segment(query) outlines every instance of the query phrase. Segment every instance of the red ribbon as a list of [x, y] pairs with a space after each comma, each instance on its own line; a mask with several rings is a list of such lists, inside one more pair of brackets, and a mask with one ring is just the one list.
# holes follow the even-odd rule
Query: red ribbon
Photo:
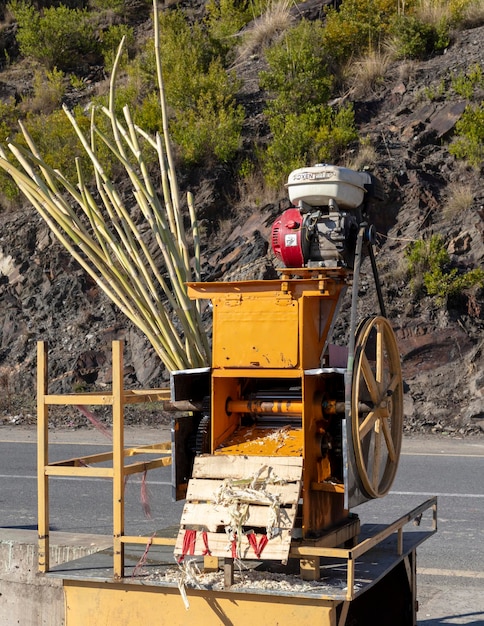
[[233, 535], [232, 541], [231, 544], [231, 548], [232, 558], [236, 559], [237, 557], [237, 534], [236, 531]]
[[260, 559], [262, 552], [264, 548], [268, 543], [268, 539], [267, 535], [262, 534], [258, 543], [256, 533], [251, 533], [247, 535], [249, 543], [253, 549], [255, 554], [258, 559]]
[[205, 548], [202, 554], [203, 556], [207, 555], [211, 555], [211, 552], [208, 545], [208, 536], [206, 531], [203, 531], [202, 534], [202, 538], [204, 545]]
[[185, 532], [183, 540], [182, 553], [178, 560], [179, 563], [183, 562], [184, 558], [187, 554], [190, 555], [194, 555], [196, 542], [196, 531], [188, 528]]

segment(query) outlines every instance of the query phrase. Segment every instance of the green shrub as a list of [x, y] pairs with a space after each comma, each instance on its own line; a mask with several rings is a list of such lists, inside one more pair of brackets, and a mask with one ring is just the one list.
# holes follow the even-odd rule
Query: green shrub
[[[160, 15], [160, 48], [167, 99], [174, 108], [185, 109], [191, 107], [198, 99], [203, 91], [215, 89], [217, 82], [219, 88], [226, 92], [228, 85], [222, 76], [225, 72], [222, 61], [218, 56], [219, 50], [199, 23], [191, 25], [181, 11], [170, 11]], [[154, 69], [150, 65], [155, 57], [152, 53], [145, 65], [148, 71], [154, 75]]]
[[270, 125], [273, 137], [265, 152], [260, 155], [264, 176], [268, 185], [275, 187], [279, 186], [293, 169], [319, 162], [335, 162], [349, 142], [357, 139], [357, 133], [354, 122], [354, 115], [352, 104], [337, 110], [325, 105], [319, 105], [308, 109], [300, 114], [292, 113], [285, 115], [278, 115], [270, 117]]
[[123, 24], [109, 26], [107, 30], [102, 33], [100, 37], [100, 49], [103, 56], [106, 71], [111, 72], [122, 37], [126, 37], [122, 60], [121, 61], [121, 67], [126, 67], [135, 40], [133, 28]]
[[260, 13], [261, 7], [246, 1], [234, 0], [208, 0], [205, 6], [206, 14], [205, 22], [211, 37], [221, 45], [223, 50], [227, 51], [237, 44], [237, 40], [236, 35], [247, 23], [256, 17]]
[[333, 110], [327, 103], [331, 93], [333, 78], [328, 71], [325, 52], [321, 42], [324, 28], [320, 23], [303, 20], [286, 34], [284, 39], [270, 47], [266, 53], [269, 69], [260, 76], [261, 87], [269, 91], [270, 99], [265, 109], [272, 135], [271, 143], [259, 158], [262, 164], [265, 179], [270, 186], [277, 187], [292, 169], [317, 162], [336, 160], [349, 142], [357, 138], [352, 105]]
[[[88, 0], [87, 5], [91, 12], [99, 22], [108, 22], [114, 19], [120, 19], [125, 23], [137, 23], [149, 17], [153, 5], [152, 0], [137, 0], [134, 2], [123, 0]], [[86, 6], [86, 0], [82, 0], [82, 6]]]
[[412, 243], [407, 249], [405, 255], [407, 263], [408, 272], [410, 277], [410, 284], [414, 292], [418, 292], [423, 287], [425, 291], [428, 295], [435, 295], [439, 294], [442, 297], [447, 294], [457, 274], [457, 269], [450, 269], [450, 258], [441, 235], [433, 235], [429, 240], [418, 240]]
[[125, 0], [89, 0], [89, 5], [92, 9], [100, 11], [113, 11], [116, 13], [122, 13], [125, 4]]
[[465, 19], [467, 11], [474, 5], [479, 5], [481, 0], [448, 0], [448, 7], [450, 15], [452, 26], [458, 26]]
[[[240, 144], [244, 113], [242, 107], [236, 105], [235, 98], [239, 85], [234, 73], [226, 70], [219, 54], [219, 49], [200, 24], [190, 25], [181, 11], [171, 11], [160, 15], [160, 45], [166, 98], [171, 110], [170, 129], [172, 137], [181, 149], [182, 159], [189, 163], [196, 163], [204, 159], [226, 161], [231, 159]], [[158, 118], [158, 128], [155, 128], [159, 107], [155, 96], [146, 95], [134, 114], [136, 120], [144, 119], [150, 130], [161, 130], [161, 114]], [[137, 73], [148, 85], [152, 84], [155, 71], [153, 50], [150, 44], [144, 52], [139, 64]]]
[[398, 4], [393, 0], [343, 0], [339, 9], [330, 8], [327, 13], [323, 41], [328, 54], [339, 63], [343, 63], [353, 57], [361, 56], [369, 50], [380, 48], [391, 29], [394, 17], [397, 12]]
[[89, 20], [88, 10], [82, 9], [70, 9], [63, 6], [45, 8], [41, 14], [35, 7], [22, 0], [15, 0], [8, 5], [18, 24], [17, 42], [22, 55], [36, 60], [49, 69], [73, 70], [79, 66], [79, 59], [84, 55], [97, 53], [97, 45], [93, 27]]
[[260, 86], [274, 96], [267, 106], [270, 115], [297, 113], [303, 111], [308, 107], [324, 104], [328, 101], [333, 83], [333, 78], [328, 71], [325, 52], [322, 43], [324, 28], [320, 22], [310, 22], [302, 19], [299, 24], [288, 31], [283, 39], [269, 48], [266, 53], [269, 70], [260, 73]]
[[[29, 113], [24, 120], [24, 124], [35, 143], [45, 161], [50, 167], [61, 170], [65, 176], [71, 180], [77, 180], [75, 157], [80, 157], [86, 173], [86, 178], [89, 179], [91, 168], [89, 159], [81, 145], [73, 128], [64, 111], [58, 109], [51, 114], [35, 114]], [[18, 128], [16, 121], [20, 116], [18, 111], [0, 103], [0, 132], [10, 124], [10, 140], [25, 146], [27, 146], [23, 134], [14, 129]], [[2, 171], [0, 172], [1, 192], [7, 199], [12, 200], [19, 196], [18, 188], [11, 178]], [[74, 112], [77, 120], [85, 132], [89, 132], [90, 121], [79, 106]], [[12, 121], [15, 115], [15, 123]]]
[[446, 80], [442, 79], [436, 84], [430, 85], [423, 87], [421, 92], [421, 96], [431, 101], [442, 99], [444, 97], [446, 90]]
[[440, 303], [445, 302], [449, 297], [461, 294], [468, 289], [478, 286], [479, 287], [484, 287], [484, 270], [478, 268], [459, 275], [456, 268], [446, 272], [441, 268], [437, 268], [433, 271], [428, 273], [424, 276], [424, 282], [427, 292], [431, 296], [435, 296]]
[[225, 162], [231, 161], [241, 144], [241, 134], [242, 124], [245, 117], [243, 107], [236, 105], [233, 98], [212, 92], [213, 93], [202, 93], [194, 108], [188, 109], [179, 114], [171, 125], [171, 132], [175, 141], [182, 149], [182, 156], [185, 161], [192, 164], [211, 160], [214, 156], [217, 161]]
[[481, 65], [477, 63], [470, 67], [468, 71], [464, 73], [460, 73], [452, 77], [451, 81], [451, 85], [455, 92], [462, 97], [467, 99], [471, 99], [476, 88], [484, 87], [484, 77]]
[[[73, 180], [77, 178], [75, 158], [80, 158], [87, 172], [90, 165], [90, 161], [81, 144], [71, 124], [63, 110], [59, 109], [48, 115], [28, 115], [25, 121], [25, 125], [37, 146], [42, 157], [49, 166], [62, 171], [66, 178]], [[83, 112], [81, 107], [77, 107], [74, 112], [76, 119], [85, 132], [89, 135], [90, 120]], [[24, 143], [23, 137], [19, 133], [17, 137], [18, 143]]]
[[159, 95], [156, 91], [150, 91], [138, 106], [134, 107], [132, 112], [134, 121], [138, 126], [147, 132], [153, 134], [162, 131], [162, 114]]
[[[4, 149], [6, 144], [13, 139], [18, 129], [18, 125], [17, 121], [21, 116], [13, 97], [5, 101], [0, 100], [0, 141]], [[0, 196], [10, 201], [14, 200], [20, 196], [18, 188], [11, 177], [2, 169], [0, 172]]]
[[402, 58], [421, 58], [444, 49], [450, 44], [449, 25], [445, 18], [440, 21], [437, 25], [427, 23], [414, 16], [402, 16], [395, 17], [392, 28], [392, 37], [393, 47], [397, 57]]
[[448, 297], [460, 294], [467, 289], [477, 286], [484, 286], [484, 270], [476, 269], [460, 274], [456, 268], [451, 268], [450, 258], [443, 239], [440, 235], [434, 235], [428, 240], [418, 240], [412, 243], [407, 249], [405, 255], [412, 288], [416, 293], [422, 285], [429, 296], [435, 296], [440, 303], [445, 302]]
[[480, 168], [484, 160], [484, 101], [479, 105], [468, 105], [461, 117], [457, 122], [455, 128], [457, 137], [449, 147], [449, 152], [459, 159], [466, 159], [472, 167]]
[[3, 170], [0, 170], [0, 198], [3, 200], [0, 203], [0, 211], [3, 211], [8, 205], [15, 206], [19, 201], [21, 197], [18, 187], [10, 175]]
[[350, 143], [358, 139], [358, 133], [355, 124], [353, 104], [349, 104], [341, 107], [328, 109], [325, 122], [318, 129], [315, 135], [315, 149], [317, 150], [316, 159], [319, 162], [324, 161], [329, 162], [337, 160]]
[[[117, 119], [124, 119], [123, 108], [127, 105], [135, 123], [141, 127], [147, 132], [152, 134], [162, 131], [162, 122], [161, 109], [159, 103], [159, 94], [155, 89], [155, 85], [153, 72], [155, 72], [154, 63], [151, 63], [151, 58], [147, 61], [153, 50], [149, 50], [148, 55], [144, 52], [128, 63], [123, 84], [116, 86], [114, 108]], [[108, 106], [108, 94], [93, 98], [93, 106]], [[101, 116], [98, 123], [103, 125]]]
[[238, 168], [238, 174], [237, 174], [240, 179], [246, 180], [253, 176], [255, 172], [256, 168], [254, 161], [249, 158], [245, 158], [240, 164]]
[[11, 97], [4, 101], [0, 99], [0, 141], [4, 142], [6, 138], [11, 136], [12, 130], [17, 128], [17, 121], [20, 116], [14, 97]]

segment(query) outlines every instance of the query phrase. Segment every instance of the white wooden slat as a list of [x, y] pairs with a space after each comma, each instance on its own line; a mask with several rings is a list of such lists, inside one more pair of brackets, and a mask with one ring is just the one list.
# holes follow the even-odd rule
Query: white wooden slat
[[[213, 501], [218, 488], [222, 485], [223, 480], [198, 479], [192, 478], [189, 482], [186, 497], [187, 501], [199, 500], [202, 501]], [[300, 488], [301, 483], [298, 481], [279, 485], [275, 484], [268, 484], [263, 486], [263, 492], [273, 495], [278, 494], [280, 505], [288, 505], [297, 502], [299, 498]]]
[[198, 478], [224, 479], [229, 478], [237, 479], [250, 478], [257, 474], [262, 467], [268, 467], [261, 475], [264, 479], [267, 475], [287, 481], [295, 481], [301, 478], [303, 460], [302, 457], [282, 457], [223, 455], [202, 455], [195, 458], [192, 476]]
[[[287, 561], [291, 543], [291, 533], [296, 517], [302, 481], [302, 465], [303, 461], [301, 457], [282, 457], [227, 455], [206, 455], [196, 457], [191, 479], [188, 484], [187, 498], [182, 515], [175, 553], [178, 557], [183, 552], [183, 542], [187, 531], [194, 531], [196, 536], [195, 555], [202, 556], [206, 550], [201, 531], [206, 530], [209, 541], [209, 548], [213, 556], [231, 557], [231, 549], [225, 528], [233, 524], [233, 517], [228, 504], [214, 504], [215, 493], [227, 478], [233, 482], [232, 488], [240, 487], [242, 499], [252, 479], [256, 476], [263, 480], [268, 478], [284, 480], [284, 484], [262, 484], [259, 502], [248, 502], [248, 517], [244, 523], [243, 529], [241, 558], [257, 558], [246, 536], [251, 528], [266, 529], [271, 523], [271, 505], [264, 498], [264, 492], [279, 495], [279, 502], [284, 505], [279, 509], [280, 517], [276, 536], [270, 539], [263, 552], [263, 558]], [[239, 499], [235, 496], [230, 505], [238, 503]]]
[[[181, 525], [190, 527], [195, 526], [202, 527], [215, 532], [219, 529], [223, 533], [225, 527], [231, 525], [232, 519], [229, 510], [225, 507], [202, 503], [195, 504], [191, 503], [186, 503], [181, 517]], [[244, 523], [244, 528], [249, 528], [253, 527], [266, 528], [269, 524], [271, 512], [269, 506], [264, 506], [250, 505], [247, 519]], [[277, 527], [291, 530], [293, 526], [297, 508], [295, 506], [291, 508], [280, 508]]]

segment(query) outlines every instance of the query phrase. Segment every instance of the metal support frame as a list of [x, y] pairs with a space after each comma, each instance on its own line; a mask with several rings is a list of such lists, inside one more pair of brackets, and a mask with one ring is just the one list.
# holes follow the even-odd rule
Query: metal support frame
[[[38, 529], [39, 545], [38, 570], [42, 572], [49, 572], [49, 478], [57, 476], [111, 478], [113, 485], [113, 532], [114, 576], [120, 579], [124, 574], [124, 546], [128, 543], [146, 544], [150, 541], [154, 544], [164, 545], [173, 543], [169, 539], [132, 536], [125, 536], [124, 483], [128, 475], [142, 472], [171, 464], [171, 442], [165, 442], [133, 448], [124, 448], [124, 406], [128, 404], [162, 401], [170, 401], [170, 389], [132, 390], [125, 390], [123, 386], [123, 354], [121, 341], [114, 341], [112, 345], [112, 365], [113, 379], [111, 392], [93, 393], [79, 393], [58, 395], [48, 394], [48, 355], [46, 342], [37, 342], [37, 368], [38, 497]], [[78, 458], [49, 463], [48, 428], [49, 408], [53, 405], [85, 405], [112, 406], [113, 444], [112, 451], [104, 453], [82, 457], [82, 461]], [[125, 464], [125, 459], [140, 454], [158, 455], [153, 460]], [[100, 462], [111, 461], [112, 467], [95, 467]]]
[[396, 556], [403, 556], [403, 530], [405, 525], [415, 520], [419, 521], [423, 513], [432, 508], [432, 535], [437, 529], [437, 497], [435, 496], [427, 500], [387, 526], [381, 531], [350, 548], [328, 548], [317, 546], [312, 547], [306, 544], [296, 547], [292, 546], [289, 556], [308, 559], [318, 557], [340, 559], [347, 562], [347, 591], [346, 600], [351, 601], [355, 596], [355, 562], [370, 550], [383, 542], [393, 534], [397, 532]]
[[[56, 395], [48, 393], [48, 369], [47, 346], [45, 342], [38, 342], [37, 403], [38, 429], [38, 494], [39, 572], [49, 572], [49, 478], [58, 476], [110, 478], [113, 482], [113, 575], [116, 580], [124, 577], [124, 549], [126, 544], [175, 545], [175, 539], [160, 537], [148, 537], [128, 536], [124, 534], [124, 482], [128, 475], [171, 464], [171, 442], [165, 442], [132, 448], [124, 448], [124, 406], [128, 404], [170, 400], [170, 391], [163, 389], [139, 390], [132, 391], [123, 389], [123, 365], [122, 342], [116, 340], [113, 344], [113, 383], [111, 392]], [[358, 522], [354, 519], [347, 527], [335, 531], [340, 539], [329, 537], [312, 540], [292, 540], [289, 557], [313, 563], [327, 559], [336, 559], [346, 563], [347, 582], [343, 608], [339, 620], [339, 625], [344, 625], [348, 605], [359, 595], [355, 585], [355, 566], [358, 559], [396, 533], [395, 554], [396, 559], [405, 554], [404, 537], [404, 526], [413, 520], [418, 524], [425, 510], [432, 509], [432, 535], [437, 529], [437, 497], [432, 497], [374, 535], [346, 548], [332, 547], [356, 538], [357, 532], [352, 528]], [[113, 447], [111, 451], [57, 462], [49, 464], [48, 428], [49, 408], [53, 405], [86, 405], [113, 406]], [[404, 556], [405, 566], [411, 587], [415, 585], [415, 555], [413, 551], [411, 558]], [[158, 456], [152, 460], [126, 464], [125, 459], [139, 454], [153, 454]], [[230, 585], [231, 562], [226, 559], [224, 568], [226, 584]], [[111, 461], [112, 467], [96, 467], [96, 463]]]

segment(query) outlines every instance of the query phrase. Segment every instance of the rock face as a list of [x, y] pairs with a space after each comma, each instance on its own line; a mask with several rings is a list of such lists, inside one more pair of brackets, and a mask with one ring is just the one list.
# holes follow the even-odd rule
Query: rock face
[[[429, 98], [423, 95], [423, 87], [436, 90], [453, 73], [464, 72], [475, 63], [484, 64], [484, 27], [457, 33], [456, 38], [444, 55], [410, 65], [394, 64], [377, 90], [355, 101], [360, 136], [367, 138], [376, 151], [371, 160], [359, 164], [371, 170], [383, 183], [388, 198], [370, 216], [377, 230], [377, 262], [388, 315], [396, 331], [401, 354], [406, 388], [406, 430], [429, 431], [463, 435], [478, 434], [484, 429], [484, 290], [476, 288], [443, 304], [411, 290], [403, 270], [404, 250], [411, 241], [438, 233], [443, 237], [454, 265], [462, 269], [482, 267], [484, 256], [484, 186], [478, 172], [460, 165], [448, 152], [448, 142], [467, 102], [458, 96]], [[113, 339], [125, 340], [126, 385], [143, 387], [158, 386], [168, 378], [143, 335], [128, 322], [53, 238], [48, 228], [28, 205], [18, 212], [0, 212], [0, 409], [5, 419], [27, 419], [35, 410], [36, 341], [49, 341], [51, 391], [66, 392], [79, 388], [103, 387], [110, 384], [110, 344]], [[270, 248], [270, 231], [273, 220], [289, 205], [285, 196], [274, 203], [255, 207], [241, 199], [235, 208], [226, 199], [234, 195], [229, 173], [222, 169], [198, 173], [196, 179], [182, 181], [182, 187], [193, 192], [204, 232], [203, 269], [205, 280], [265, 279], [274, 276], [277, 264]], [[364, 261], [359, 315], [376, 314], [378, 307], [369, 264]], [[450, 212], [446, 209], [452, 188], [465, 184], [471, 191], [472, 200]], [[337, 324], [337, 333], [345, 334], [345, 310]], [[256, 109], [252, 120], [255, 131], [261, 132]], [[245, 104], [249, 94], [240, 93]]]
[[[460, 98], [443, 98], [428, 102], [419, 102], [423, 87], [432, 89], [477, 63], [483, 66], [484, 52], [478, 44], [484, 34], [483, 27], [461, 33], [444, 55], [415, 65], [405, 78], [401, 77], [402, 66], [396, 66], [386, 74], [391, 78], [381, 90], [360, 105], [362, 135], [366, 133], [378, 147], [377, 164], [373, 172], [384, 181], [390, 198], [390, 206], [382, 209], [389, 212], [380, 225], [380, 216], [376, 217], [381, 245], [378, 256], [390, 316], [398, 337], [407, 392], [406, 428], [464, 433], [478, 432], [483, 416], [483, 290], [479, 289], [441, 305], [427, 297], [415, 298], [399, 273], [403, 251], [410, 241], [434, 234], [442, 235], [454, 265], [463, 269], [482, 267], [484, 255], [483, 222], [484, 187], [479, 172], [459, 166], [446, 150], [455, 125], [468, 103]], [[448, 210], [450, 193], [459, 186], [472, 190], [472, 200], [458, 209]]]

